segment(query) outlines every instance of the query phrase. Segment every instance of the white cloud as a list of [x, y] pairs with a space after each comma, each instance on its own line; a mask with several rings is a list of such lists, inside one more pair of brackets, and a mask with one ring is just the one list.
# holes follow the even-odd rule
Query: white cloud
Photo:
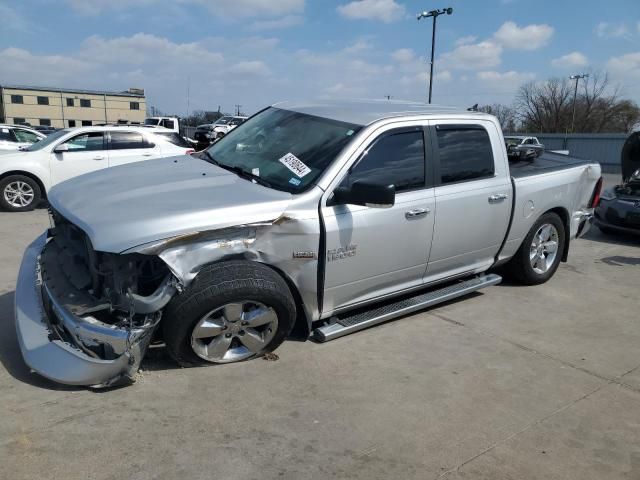
[[504, 93], [508, 95], [516, 94], [514, 93], [519, 87], [525, 83], [535, 79], [535, 74], [524, 72], [509, 71], [505, 72], [489, 71], [481, 71], [476, 74], [477, 80], [483, 83], [490, 91], [498, 93]]
[[394, 0], [354, 0], [347, 4], [338, 6], [337, 11], [344, 17], [352, 19], [359, 19], [378, 20], [388, 23], [401, 18], [405, 15], [405, 7], [399, 4]]
[[300, 25], [304, 23], [304, 18], [300, 15], [288, 15], [277, 19], [269, 20], [261, 20], [253, 22], [249, 28], [251, 30], [257, 30], [255, 31], [263, 30], [282, 29]]
[[617, 78], [619, 78], [624, 81], [640, 80], [640, 52], [635, 52], [611, 58], [607, 63], [607, 69]]
[[227, 70], [228, 72], [241, 75], [262, 76], [267, 76], [271, 74], [269, 67], [262, 61], [252, 60], [254, 61], [245, 61], [237, 63], [231, 66]]
[[582, 67], [588, 65], [588, 59], [583, 53], [576, 51], [570, 53], [554, 59], [550, 63], [555, 67], [563, 68]]
[[469, 44], [473, 43], [477, 40], [477, 36], [472, 35], [468, 35], [460, 38], [456, 40], [455, 45], [457, 46]]
[[343, 52], [350, 54], [361, 52], [368, 50], [372, 48], [372, 46], [370, 42], [366, 40], [359, 40], [354, 43], [344, 48]]
[[0, 4], [0, 19], [2, 19], [2, 24], [4, 28], [10, 31], [30, 33], [36, 30], [34, 24], [14, 9], [8, 5], [4, 5]]
[[494, 33], [494, 40], [507, 49], [524, 50], [535, 50], [547, 44], [553, 35], [555, 30], [550, 26], [545, 24], [533, 24], [525, 26], [521, 28], [515, 22], [507, 21]]
[[305, 0], [240, 0], [220, 1], [198, 0], [176, 0], [169, 2], [161, 0], [67, 0], [68, 4], [80, 14], [94, 16], [99, 15], [106, 10], [125, 10], [138, 9], [142, 7], [166, 8], [171, 9], [178, 5], [197, 6], [207, 8], [212, 15], [224, 17], [248, 17], [271, 16], [281, 16], [296, 13], [300, 13], [304, 10]]
[[415, 52], [411, 49], [406, 48], [402, 48], [394, 51], [391, 55], [394, 60], [401, 63], [407, 63], [415, 61]]
[[628, 38], [632, 35], [626, 24], [622, 23], [617, 23], [601, 22], [596, 26], [595, 31], [598, 37], [605, 38]]
[[446, 69], [474, 70], [495, 67], [501, 63], [502, 47], [497, 43], [490, 41], [484, 41], [476, 44], [467, 44], [459, 46], [452, 51], [442, 55], [441, 60]]

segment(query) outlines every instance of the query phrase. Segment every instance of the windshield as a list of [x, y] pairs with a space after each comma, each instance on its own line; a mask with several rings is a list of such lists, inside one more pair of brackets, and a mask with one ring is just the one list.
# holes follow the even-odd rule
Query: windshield
[[159, 125], [160, 121], [160, 119], [148, 118], [144, 120], [144, 125], [156, 126]]
[[522, 139], [517, 138], [513, 137], [505, 137], [505, 142], [507, 146], [512, 145], [518, 145], [521, 143]]
[[32, 144], [29, 147], [21, 149], [24, 151], [35, 151], [40, 150], [46, 147], [55, 142], [63, 136], [71, 131], [68, 129], [63, 129], [52, 133], [44, 138]]
[[232, 117], [228, 116], [227, 116], [219, 118], [216, 122], [213, 123], [216, 125], [224, 125], [228, 124]]
[[351, 139], [362, 127], [360, 126], [271, 107], [251, 118], [233, 130], [207, 150], [204, 159], [224, 167], [229, 167], [237, 173], [255, 177], [257, 181], [275, 189], [296, 193], [304, 191], [322, 174]]

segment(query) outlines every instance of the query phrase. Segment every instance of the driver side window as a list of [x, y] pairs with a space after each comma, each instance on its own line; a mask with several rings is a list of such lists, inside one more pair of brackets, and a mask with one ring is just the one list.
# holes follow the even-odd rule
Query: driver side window
[[88, 132], [76, 136], [64, 143], [69, 147], [69, 152], [84, 151], [89, 151], [104, 150], [104, 143], [103, 132]]
[[359, 180], [382, 185], [394, 185], [397, 193], [425, 187], [425, 157], [424, 138], [422, 129], [385, 134], [376, 140], [362, 155], [341, 184], [341, 187], [349, 187], [354, 181]]

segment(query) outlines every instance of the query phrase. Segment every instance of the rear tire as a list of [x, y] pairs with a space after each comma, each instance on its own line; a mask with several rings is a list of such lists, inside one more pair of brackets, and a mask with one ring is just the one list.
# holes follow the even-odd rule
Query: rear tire
[[506, 272], [517, 281], [525, 285], [535, 285], [547, 282], [555, 273], [560, 263], [566, 242], [566, 234], [564, 224], [557, 214], [550, 212], [541, 216], [534, 224], [522, 243], [518, 251], [506, 266]]
[[598, 225], [598, 228], [603, 234], [608, 235], [615, 235], [616, 232], [610, 228], [608, 227]]
[[296, 316], [296, 305], [287, 284], [275, 271], [259, 263], [244, 261], [228, 261], [204, 267], [187, 289], [168, 304], [163, 321], [163, 337], [169, 353], [183, 367], [212, 363], [231, 363], [258, 357], [274, 350], [282, 343], [292, 330]]
[[11, 175], [0, 180], [0, 208], [6, 211], [15, 212], [31, 211], [39, 204], [42, 198], [42, 193], [40, 187], [36, 181], [31, 178], [24, 175]]

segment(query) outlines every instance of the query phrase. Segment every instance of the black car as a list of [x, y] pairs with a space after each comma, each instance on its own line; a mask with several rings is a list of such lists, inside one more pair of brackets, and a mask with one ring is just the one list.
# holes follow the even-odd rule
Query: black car
[[640, 132], [634, 132], [626, 141], [622, 151], [622, 184], [609, 188], [602, 192], [598, 206], [595, 210], [595, 223], [603, 233], [626, 233], [640, 235]]

